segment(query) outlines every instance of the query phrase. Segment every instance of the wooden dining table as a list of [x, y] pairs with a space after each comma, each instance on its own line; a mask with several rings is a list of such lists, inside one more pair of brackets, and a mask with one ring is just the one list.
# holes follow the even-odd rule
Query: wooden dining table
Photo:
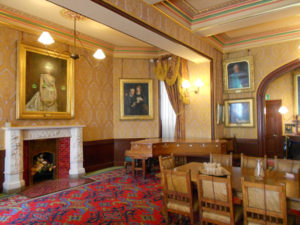
[[[294, 209], [297, 207], [299, 207], [295, 209], [300, 211], [300, 206], [299, 175], [297, 174], [293, 174], [294, 177], [288, 177], [285, 172], [266, 170], [264, 172], [264, 177], [259, 179], [254, 176], [254, 169], [249, 168], [233, 167], [223, 167], [228, 171], [229, 171], [231, 175], [232, 185], [234, 196], [242, 200], [242, 195], [241, 178], [242, 176], [246, 180], [257, 182], [264, 182], [267, 184], [277, 184], [284, 183], [286, 186], [286, 194], [288, 202], [287, 205]], [[203, 167], [203, 163], [195, 162], [191, 162], [184, 165], [175, 168], [174, 170], [179, 171], [184, 171], [191, 170], [191, 179], [194, 184], [196, 184], [200, 168]]]

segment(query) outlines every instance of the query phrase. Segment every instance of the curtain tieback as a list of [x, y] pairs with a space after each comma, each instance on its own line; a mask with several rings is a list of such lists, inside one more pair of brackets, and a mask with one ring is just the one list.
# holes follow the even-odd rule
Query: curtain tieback
[[177, 112], [176, 117], [178, 117], [182, 115], [182, 112], [178, 113]]

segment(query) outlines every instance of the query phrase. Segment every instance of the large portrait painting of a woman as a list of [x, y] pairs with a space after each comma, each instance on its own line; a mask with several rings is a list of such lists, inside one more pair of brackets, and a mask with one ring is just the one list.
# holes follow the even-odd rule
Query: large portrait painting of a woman
[[254, 90], [254, 85], [253, 64], [253, 57], [251, 56], [248, 56], [236, 59], [225, 60], [223, 64], [224, 68], [224, 92], [226, 93], [230, 93], [249, 92]]
[[74, 86], [73, 63], [72, 59], [67, 55], [56, 53], [51, 51], [30, 46], [23, 44], [19, 44], [19, 56], [18, 60], [19, 67], [18, 76], [17, 115], [17, 119], [69, 119], [74, 116], [73, 101], [74, 103], [73, 92]]
[[140, 120], [153, 119], [153, 100], [152, 95], [153, 97], [152, 88], [153, 84], [151, 79], [120, 79], [120, 115], [121, 115], [120, 119], [125, 120]]

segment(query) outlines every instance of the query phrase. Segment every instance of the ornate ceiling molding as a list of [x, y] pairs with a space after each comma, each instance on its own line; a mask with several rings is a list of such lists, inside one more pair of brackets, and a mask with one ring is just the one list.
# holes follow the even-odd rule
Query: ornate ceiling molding
[[[43, 31], [47, 31], [51, 33], [54, 37], [60, 41], [70, 44], [72, 44], [74, 36], [73, 35], [73, 31], [57, 24], [33, 16], [11, 8], [0, 4], [0, 23], [2, 22], [4, 24], [20, 30], [31, 33], [38, 34]], [[100, 48], [104, 50], [107, 54], [114, 57], [127, 58], [153, 58], [162, 55], [166, 54], [166, 52], [158, 48], [154, 47], [143, 47], [121, 46], [115, 46], [111, 44], [95, 38], [89, 36], [82, 33], [78, 32], [77, 37], [83, 45], [82, 47], [91, 50], [95, 50], [96, 48]], [[86, 17], [80, 16], [84, 19]]]

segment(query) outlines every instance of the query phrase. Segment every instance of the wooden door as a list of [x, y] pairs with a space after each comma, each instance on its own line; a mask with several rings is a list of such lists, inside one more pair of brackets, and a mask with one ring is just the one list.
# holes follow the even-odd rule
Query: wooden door
[[279, 157], [283, 157], [283, 148], [282, 127], [282, 117], [280, 113], [279, 114], [279, 109], [281, 106], [281, 100], [268, 100], [270, 101], [265, 101], [266, 109], [265, 121], [266, 121], [265, 143], [265, 155], [266, 153], [268, 157], [273, 157], [276, 155]]

